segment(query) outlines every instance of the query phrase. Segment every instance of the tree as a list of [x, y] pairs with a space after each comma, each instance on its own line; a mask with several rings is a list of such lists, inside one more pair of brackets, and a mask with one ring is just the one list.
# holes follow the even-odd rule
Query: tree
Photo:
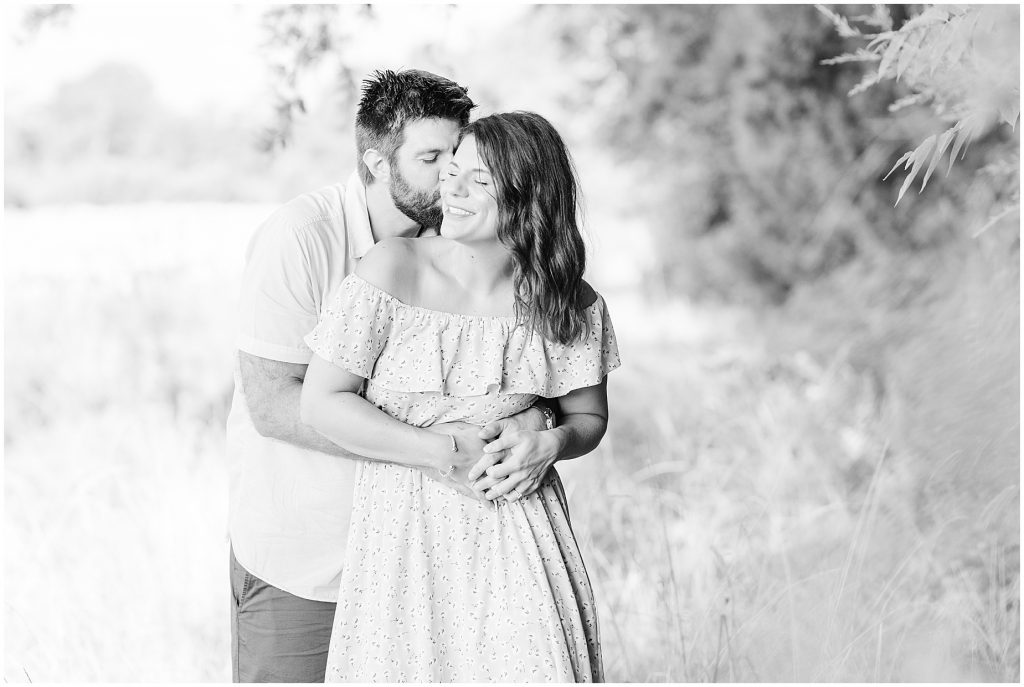
[[[897, 161], [890, 174], [902, 165], [907, 173], [897, 198], [897, 204], [922, 171], [921, 191], [948, 150], [947, 173], [972, 140], [984, 138], [1000, 125], [1015, 130], [1020, 100], [1019, 6], [930, 6], [895, 30], [892, 17], [884, 5], [877, 5], [871, 15], [856, 17], [863, 25], [877, 29], [876, 33], [863, 33], [843, 16], [821, 5], [817, 8], [832, 21], [842, 37], [867, 42], [867, 47], [823, 61], [831, 65], [856, 62], [878, 65], [849, 94], [855, 95], [886, 81], [902, 81], [911, 93], [892, 104], [891, 113], [913, 105], [930, 105], [940, 120], [953, 123], [944, 132], [931, 134]], [[1005, 203], [982, 230], [1001, 217], [1019, 209], [1019, 158], [1012, 147], [983, 170], [993, 176]]]
[[26, 42], [48, 25], [64, 25], [73, 13], [74, 5], [66, 4], [39, 4], [26, 7], [21, 17], [21, 24], [15, 36], [15, 40], [21, 43]]
[[652, 280], [665, 292], [762, 302], [782, 302], [796, 285], [817, 279], [860, 257], [910, 250], [941, 241], [952, 232], [951, 221], [915, 204], [896, 214], [879, 167], [925, 124], [912, 118], [894, 125], [880, 121], [892, 94], [886, 86], [852, 100], [845, 95], [862, 77], [861, 65], [823, 66], [820, 61], [843, 51], [846, 44], [823, 15], [808, 6], [671, 6], [548, 7], [545, 18], [560, 25], [567, 62], [589, 64], [589, 79], [571, 95], [578, 110], [594, 112], [602, 142], [636, 165], [644, 188], [630, 190], [631, 200], [639, 196], [660, 248]]
[[356, 89], [356, 76], [343, 56], [350, 37], [373, 19], [372, 5], [282, 5], [269, 7], [262, 15], [262, 25], [267, 37], [264, 45], [275, 91], [274, 122], [267, 127], [261, 140], [261, 148], [270, 151], [287, 146], [292, 137], [295, 117], [307, 111], [302, 91], [305, 74], [331, 60], [337, 77], [336, 90], [348, 100]]
[[64, 155], [85, 154], [98, 145], [100, 152], [116, 156], [123, 156], [138, 149], [145, 130], [153, 125], [152, 119], [162, 114], [156, 100], [152, 83], [146, 74], [133, 65], [119, 62], [108, 62], [101, 65], [82, 79], [63, 84], [58, 90], [49, 108], [49, 115], [64, 126], [55, 126], [53, 130], [62, 131], [67, 137], [54, 146]]

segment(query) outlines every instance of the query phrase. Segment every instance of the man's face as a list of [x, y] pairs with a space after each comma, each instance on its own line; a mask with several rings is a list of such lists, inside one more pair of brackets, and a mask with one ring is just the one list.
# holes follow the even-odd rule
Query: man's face
[[452, 158], [454, 149], [458, 141], [459, 125], [456, 120], [429, 118], [409, 122], [404, 129], [404, 142], [395, 153], [391, 166], [390, 195], [397, 208], [406, 215], [424, 227], [438, 227], [442, 218], [439, 189], [440, 173]]

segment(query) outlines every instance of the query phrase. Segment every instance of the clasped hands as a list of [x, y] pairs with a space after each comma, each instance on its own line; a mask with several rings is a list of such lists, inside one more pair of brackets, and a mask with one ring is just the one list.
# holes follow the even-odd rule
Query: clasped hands
[[[540, 410], [522, 414], [492, 422], [482, 427], [462, 422], [445, 423], [433, 426], [431, 430], [455, 436], [460, 451], [451, 455], [454, 470], [444, 478], [451, 486], [467, 496], [483, 500], [503, 499], [513, 501], [530, 495], [538, 489], [547, 471], [557, 460], [559, 445], [554, 432], [535, 429], [530, 426], [530, 415], [540, 416]], [[538, 426], [543, 427], [542, 418]]]

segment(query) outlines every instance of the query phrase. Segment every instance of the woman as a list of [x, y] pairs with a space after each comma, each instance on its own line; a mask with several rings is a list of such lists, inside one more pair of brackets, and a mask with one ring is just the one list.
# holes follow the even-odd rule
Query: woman
[[520, 433], [520, 442], [571, 458], [595, 449], [607, 423], [606, 374], [620, 364], [614, 335], [603, 300], [583, 281], [584, 247], [577, 227], [576, 180], [563, 141], [547, 121], [534, 113], [492, 115], [470, 124], [441, 184], [443, 219], [439, 237], [383, 241], [370, 251], [340, 288], [307, 341], [316, 355], [307, 370], [302, 399], [303, 419], [339, 445], [369, 458], [403, 455], [403, 461], [451, 474], [453, 451], [481, 456], [474, 472], [487, 471], [475, 485], [490, 495], [507, 492], [507, 499], [476, 501], [423, 476], [417, 469], [366, 461], [358, 466], [351, 527], [328, 663], [327, 681], [600, 681], [603, 677], [593, 595], [570, 525], [558, 473], [549, 469], [535, 490], [530, 476], [511, 471], [502, 464], [503, 452], [430, 431], [429, 425], [458, 420], [481, 425], [525, 409], [540, 396], [557, 400], [559, 427], [542, 433]]

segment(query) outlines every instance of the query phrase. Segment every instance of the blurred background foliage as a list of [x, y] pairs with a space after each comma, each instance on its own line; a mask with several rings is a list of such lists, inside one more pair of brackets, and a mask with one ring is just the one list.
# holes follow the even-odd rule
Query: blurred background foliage
[[[65, 82], [40, 102], [8, 97], [5, 119], [5, 208], [8, 219], [6, 418], [8, 530], [23, 567], [8, 568], [8, 593], [21, 584], [27, 600], [45, 597], [53, 578], [33, 572], [90, 566], [107, 594], [74, 584], [77, 612], [52, 600], [37, 616], [62, 625], [63, 659], [56, 659], [27, 608], [8, 608], [8, 680], [49, 664], [52, 677], [195, 679], [172, 650], [131, 663], [114, 640], [74, 634], [134, 583], [52, 531], [57, 521], [95, 549], [111, 543], [73, 528], [145, 523], [167, 492], [192, 506], [179, 527], [163, 519], [154, 526], [174, 543], [173, 558], [146, 528], [121, 534], [139, 544], [149, 577], [207, 590], [185, 621], [157, 602], [140, 610], [156, 644], [162, 627], [199, 655], [200, 679], [224, 679], [226, 649], [219, 586], [222, 539], [190, 540], [181, 528], [221, 532], [220, 490], [193, 492], [197, 481], [216, 485], [230, 380], [232, 301], [245, 238], [276, 202], [346, 177], [353, 165], [352, 116], [360, 79], [375, 67], [417, 66], [451, 76], [469, 87], [482, 115], [504, 109], [535, 109], [551, 119], [567, 139], [580, 167], [594, 253], [592, 279], [613, 305], [627, 367], [611, 378], [613, 424], [601, 450], [565, 468], [576, 527], [599, 594], [610, 679], [626, 681], [1019, 680], [1019, 8], [1015, 6], [541, 5], [507, 9], [509, 20], [487, 29], [470, 5], [431, 6], [411, 33], [393, 33], [397, 14], [384, 5], [280, 5], [258, 9], [267, 91], [251, 108], [183, 111], [162, 100], [144, 68], [112, 61]], [[77, 21], [68, 6], [38, 6], [24, 11], [18, 39], [26, 43]], [[60, 472], [61, 518], [46, 510], [53, 464], [78, 450], [109, 456], [99, 477], [83, 462]], [[366, 46], [399, 40], [412, 35], [402, 57], [384, 61]], [[53, 335], [72, 321], [79, 344], [68, 351]], [[30, 548], [37, 542], [65, 542], [57, 555]], [[187, 588], [166, 603], [188, 605]]]
[[[559, 75], [530, 85], [554, 92], [552, 118], [572, 120], [567, 136], [614, 155], [633, 206], [659, 246], [643, 282], [652, 295], [686, 295], [752, 303], [781, 303], [795, 289], [854, 263], [935, 248], [981, 224], [995, 197], [1017, 189], [1015, 116], [998, 126], [986, 121], [965, 151], [967, 160], [934, 179], [929, 193], [894, 206], [899, 187], [877, 172], [939, 128], [940, 115], [920, 101], [891, 114], [889, 105], [935, 85], [950, 72], [946, 65], [931, 77], [934, 84], [883, 82], [852, 97], [848, 94], [870, 70], [855, 62], [827, 65], [821, 61], [861, 48], [865, 42], [841, 36], [827, 15], [811, 7], [703, 5], [575, 7], [538, 5], [523, 15], [512, 34], [534, 35], [536, 43], [558, 45]], [[375, 6], [293, 5], [265, 9], [263, 55], [273, 79], [273, 94], [258, 117], [180, 116], [156, 98], [144, 72], [128, 64], [106, 64], [57, 90], [50, 101], [7, 114], [5, 202], [8, 207], [74, 202], [269, 200], [290, 197], [318, 180], [334, 178], [350, 167], [351, 110], [362, 74], [351, 54], [353, 35], [374, 30]], [[976, 98], [962, 83], [1006, 94], [1019, 79], [1019, 67], [1000, 83], [979, 80], [986, 63], [962, 77], [959, 93], [947, 83], [941, 106]], [[516, 85], [506, 89], [502, 80], [462, 77], [486, 110], [515, 106]], [[988, 12], [1006, 30], [983, 43], [1009, 69], [1019, 61], [1012, 20], [1000, 21], [1009, 8]], [[421, 61], [476, 76], [470, 66], [456, 63], [426, 42]], [[902, 23], [921, 7], [900, 5], [891, 9], [891, 21]], [[929, 65], [925, 55], [913, 57], [926, 75], [941, 64], [941, 53]], [[866, 6], [837, 7], [837, 16], [862, 17]], [[39, 9], [26, 17], [27, 24], [41, 22]], [[977, 179], [981, 169], [993, 178]]]

